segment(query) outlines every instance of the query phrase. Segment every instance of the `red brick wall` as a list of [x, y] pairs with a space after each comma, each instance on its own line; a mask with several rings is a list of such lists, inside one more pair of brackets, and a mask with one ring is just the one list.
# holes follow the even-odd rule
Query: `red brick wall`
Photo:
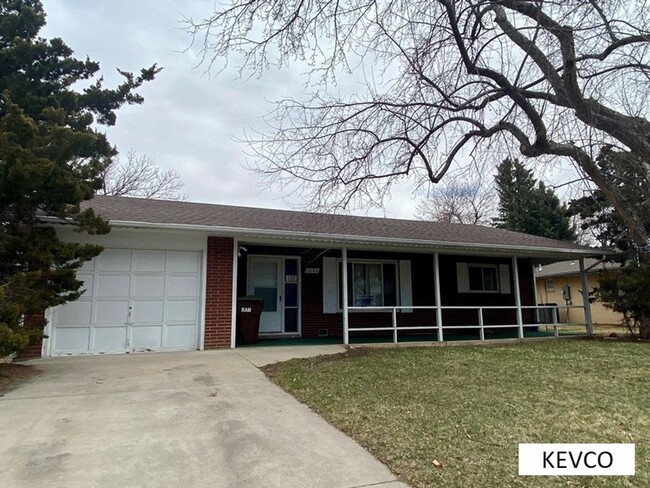
[[[40, 358], [42, 354], [42, 344], [43, 340], [39, 338], [39, 340], [29, 345], [27, 348], [20, 356], [21, 359], [27, 359]], [[24, 324], [26, 328], [38, 328], [42, 330], [44, 326], [45, 322], [44, 312], [30, 316], [25, 318]]]
[[[514, 293], [506, 294], [459, 294], [457, 291], [456, 262], [473, 262], [503, 264], [511, 264], [511, 258], [498, 258], [440, 255], [442, 304], [447, 305], [514, 305]], [[326, 328], [331, 336], [342, 336], [342, 314], [323, 314], [322, 309], [322, 275], [305, 275], [303, 269], [302, 310], [302, 336], [307, 337], [315, 337], [319, 328]], [[423, 254], [410, 254], [368, 253], [350, 252], [351, 258], [368, 257], [378, 259], [411, 259], [413, 304], [417, 306], [434, 305], [433, 256]], [[360, 313], [356, 312], [349, 315], [350, 327], [364, 327], [391, 326], [391, 313]], [[522, 305], [532, 305], [534, 298], [532, 287], [532, 268], [529, 260], [519, 258], [518, 263]], [[436, 324], [435, 312], [430, 310], [416, 310], [411, 313], [397, 314], [398, 326], [430, 326]], [[474, 310], [444, 310], [443, 315], [443, 323], [447, 325], [478, 325], [478, 313]], [[515, 310], [484, 310], [484, 321], [486, 325], [516, 323]], [[312, 252], [316, 257], [311, 264], [306, 264], [307, 259], [303, 258], [303, 267], [322, 267], [322, 256], [339, 256], [338, 251], [325, 253], [312, 250], [306, 254], [308, 258]], [[533, 323], [533, 311], [524, 309], [523, 315], [524, 323]], [[423, 333], [433, 334], [436, 330], [427, 330]], [[360, 331], [353, 335], [362, 335]]]
[[[247, 245], [249, 254], [261, 254], [295, 256], [301, 258], [301, 312], [303, 337], [317, 337], [319, 329], [327, 329], [329, 336], [342, 337], [342, 313], [324, 314], [322, 297], [322, 266], [324, 257], [340, 257], [340, 250], [287, 248]], [[459, 256], [440, 254], [442, 304], [447, 305], [514, 305], [514, 293], [506, 294], [458, 294], [457, 289], [456, 262], [467, 262], [506, 264], [511, 265], [511, 258]], [[349, 259], [364, 258], [396, 260], [407, 259], [411, 261], [413, 305], [418, 306], [435, 305], [434, 291], [433, 254], [419, 254], [349, 251]], [[350, 326], [356, 328], [386, 326], [392, 326], [391, 313], [367, 313], [351, 312], [349, 316]], [[435, 310], [415, 310], [411, 313], [397, 313], [398, 326], [436, 326]], [[534, 298], [532, 287], [532, 270], [530, 260], [518, 259], [522, 305], [532, 305]], [[446, 325], [478, 325], [478, 313], [474, 310], [444, 310], [443, 321]], [[484, 325], [516, 323], [515, 310], [484, 310]], [[244, 256], [239, 262], [239, 294], [246, 294], [246, 260]], [[523, 317], [525, 323], [532, 323], [533, 312], [524, 310]], [[352, 335], [387, 335], [391, 332], [356, 332]], [[321, 268], [320, 274], [305, 274], [305, 268]], [[425, 330], [426, 334], [434, 334], [436, 330]], [[400, 337], [409, 333], [422, 333], [402, 331]]]
[[[512, 275], [512, 258], [477, 257], [440, 255], [441, 297], [443, 305], [460, 306], [464, 305], [475, 306], [481, 305], [490, 306], [515, 306], [514, 287], [514, 281]], [[456, 271], [457, 262], [463, 262], [487, 264], [506, 264], [510, 265], [511, 281], [511, 293], [507, 294], [465, 294], [457, 292], [458, 287]], [[532, 287], [532, 266], [529, 260], [519, 258], [518, 262], [520, 289], [520, 293], [522, 305], [534, 305], [534, 295]], [[443, 310], [443, 325], [478, 325], [478, 312], [474, 310]], [[516, 311], [512, 309], [483, 310], [484, 325], [516, 324]], [[523, 317], [524, 323], [533, 323], [533, 310], [523, 310]]]
[[[316, 337], [319, 329], [328, 329], [328, 335], [338, 337], [342, 336], [342, 313], [324, 314], [322, 298], [322, 273], [317, 275], [307, 275], [303, 272], [305, 267], [313, 267], [322, 268], [323, 252], [318, 250], [311, 250], [317, 257], [307, 265], [307, 259], [303, 259], [302, 320], [302, 337]], [[411, 260], [411, 264], [413, 299], [413, 305], [419, 306], [434, 305], [433, 278], [433, 259], [431, 255], [417, 254], [380, 253], [359, 252], [351, 251], [349, 255], [350, 259], [365, 258], [395, 260], [406, 259]], [[374, 312], [370, 313], [350, 312], [349, 317], [349, 324], [351, 328], [374, 327], [392, 327], [392, 314], [388, 312]], [[431, 310], [416, 310], [410, 313], [397, 313], [397, 320], [398, 326], [430, 326], [435, 325], [435, 312]], [[340, 251], [326, 253], [325, 256], [340, 257]], [[373, 333], [371, 335], [386, 335], [386, 332]], [[364, 333], [355, 331], [356, 336]]]
[[208, 240], [207, 251], [207, 263], [205, 317], [205, 328], [204, 345], [205, 349], [229, 348], [231, 344], [232, 314], [232, 291], [234, 242], [232, 238], [210, 236]]

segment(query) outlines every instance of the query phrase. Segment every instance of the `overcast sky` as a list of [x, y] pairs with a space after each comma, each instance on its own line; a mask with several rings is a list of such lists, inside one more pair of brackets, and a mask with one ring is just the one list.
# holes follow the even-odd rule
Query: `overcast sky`
[[[183, 52], [189, 45], [190, 39], [181, 22], [183, 16], [202, 18], [210, 13], [213, 5], [212, 1], [166, 0], [43, 0], [48, 24], [41, 33], [45, 37], [61, 37], [74, 51], [78, 58], [87, 57], [100, 63], [107, 86], [113, 86], [121, 80], [115, 68], [136, 72], [141, 68], [157, 63], [164, 68], [157, 78], [138, 91], [145, 97], [144, 105], [121, 108], [115, 127], [108, 129], [109, 139], [124, 156], [131, 150], [152, 157], [163, 169], [172, 168], [178, 172], [185, 184], [184, 191], [192, 201], [275, 208], [296, 208], [303, 204], [295, 196], [282, 194], [280, 189], [267, 189], [262, 186], [260, 179], [243, 168], [246, 146], [234, 140], [243, 136], [244, 127], [262, 127], [261, 117], [273, 108], [272, 101], [288, 95], [300, 97], [305, 80], [297, 70], [268, 71], [261, 79], [239, 80], [235, 69], [210, 77], [206, 76], [202, 67], [197, 67], [197, 50]], [[412, 194], [412, 188], [405, 186], [392, 191], [393, 196], [386, 208], [386, 217], [412, 218], [417, 201]], [[363, 214], [365, 209], [355, 209], [352, 213]]]

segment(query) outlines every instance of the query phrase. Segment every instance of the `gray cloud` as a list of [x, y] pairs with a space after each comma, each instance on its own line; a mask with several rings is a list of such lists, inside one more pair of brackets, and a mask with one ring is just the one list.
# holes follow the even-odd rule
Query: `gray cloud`
[[[260, 78], [238, 79], [235, 62], [219, 76], [206, 76], [202, 67], [197, 68], [197, 49], [186, 50], [192, 40], [182, 29], [182, 16], [201, 18], [210, 13], [211, 3], [171, 0], [43, 0], [49, 23], [42, 33], [46, 37], [61, 37], [75, 52], [78, 57], [88, 56], [100, 63], [107, 84], [120, 82], [116, 68], [132, 71], [157, 63], [165, 68], [155, 81], [146, 85], [140, 92], [145, 98], [144, 105], [124, 108], [118, 113], [117, 125], [107, 130], [110, 140], [124, 154], [131, 149], [155, 159], [161, 167], [174, 169], [180, 174], [185, 184], [184, 190], [193, 201], [286, 208], [304, 205], [297, 195], [282, 194], [280, 190], [263, 188], [260, 177], [245, 170], [242, 165], [246, 158], [244, 145], [234, 140], [242, 137], [245, 128], [262, 126], [261, 118], [273, 108], [271, 101], [284, 96], [303, 97], [305, 79], [300, 68], [277, 70], [272, 69]], [[392, 198], [385, 209], [388, 216], [411, 218], [416, 203], [411, 195], [412, 187], [406, 184], [392, 189]], [[358, 209], [353, 213], [363, 213], [364, 209]]]

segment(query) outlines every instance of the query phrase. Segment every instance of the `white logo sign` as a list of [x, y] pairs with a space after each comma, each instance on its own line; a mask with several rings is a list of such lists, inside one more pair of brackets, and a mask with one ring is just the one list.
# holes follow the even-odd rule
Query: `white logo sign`
[[519, 444], [519, 476], [527, 476], [633, 476], [635, 472], [635, 444]]

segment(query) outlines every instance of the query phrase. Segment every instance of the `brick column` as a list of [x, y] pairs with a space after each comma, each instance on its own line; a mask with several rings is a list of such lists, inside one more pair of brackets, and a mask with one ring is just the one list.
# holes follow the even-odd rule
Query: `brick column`
[[205, 349], [229, 348], [231, 344], [232, 314], [233, 253], [234, 249], [234, 242], [232, 238], [208, 236], [207, 257], [205, 332], [204, 345]]
[[[42, 355], [42, 347], [43, 339], [41, 338], [28, 346], [20, 355], [20, 359], [27, 359], [40, 358]], [[37, 328], [42, 330], [44, 328], [45, 320], [45, 315], [43, 311], [42, 313], [26, 316], [24, 320], [24, 326], [27, 328]]]

